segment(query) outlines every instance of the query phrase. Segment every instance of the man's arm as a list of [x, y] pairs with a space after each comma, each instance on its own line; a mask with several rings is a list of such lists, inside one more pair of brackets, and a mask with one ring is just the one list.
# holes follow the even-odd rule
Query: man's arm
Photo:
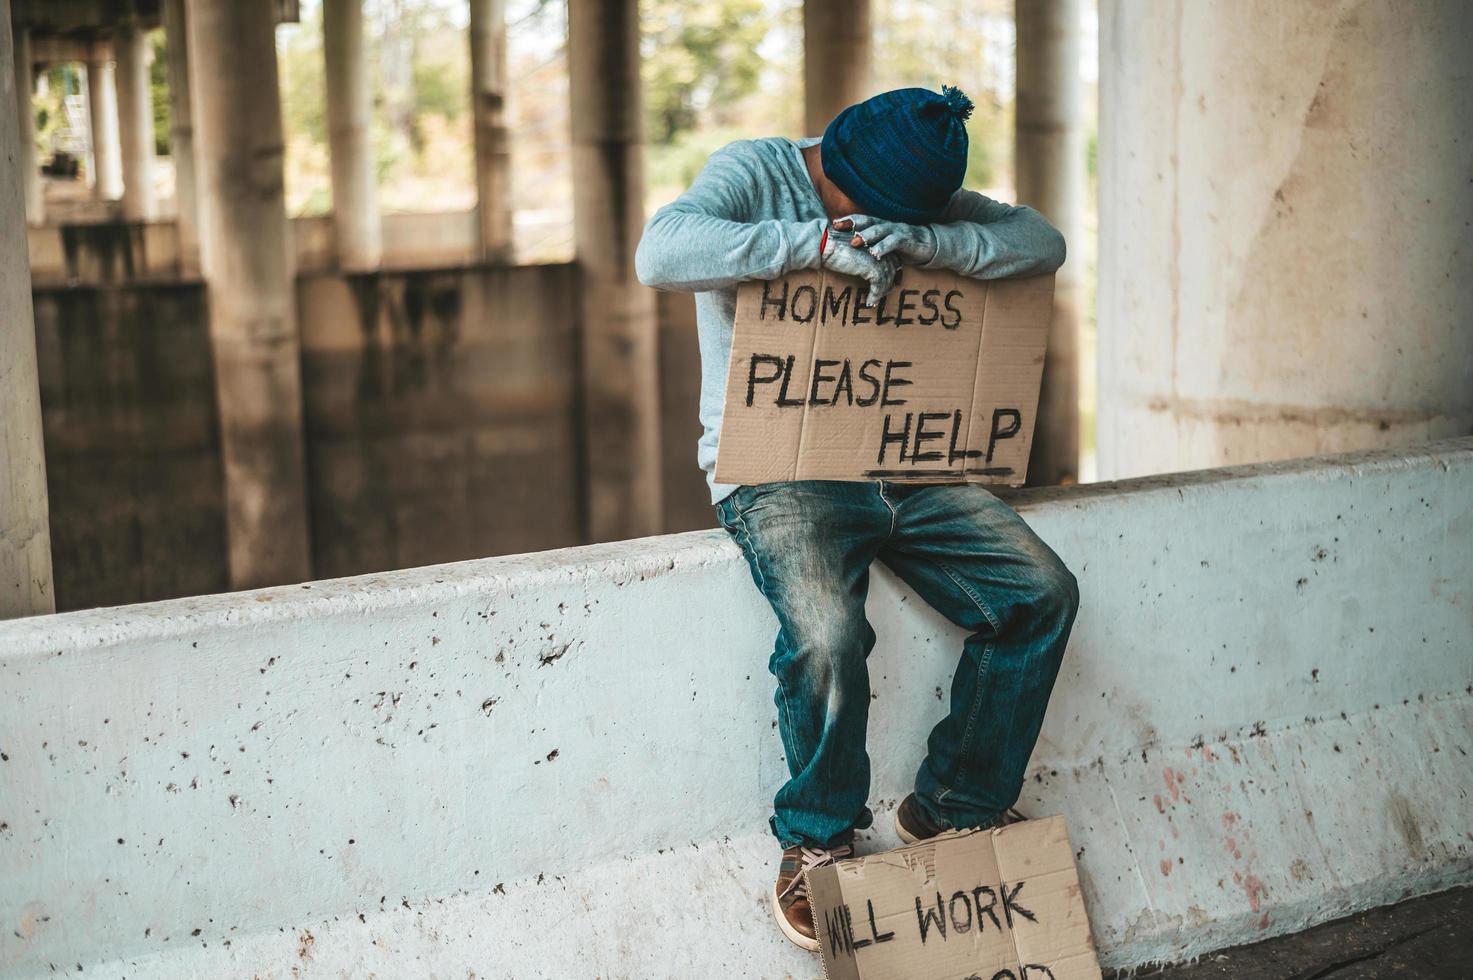
[[741, 159], [742, 150], [730, 145], [714, 153], [688, 190], [673, 202], [658, 210], [646, 225], [635, 256], [636, 273], [643, 284], [657, 288], [680, 291], [704, 291], [728, 287], [745, 280], [777, 278], [800, 268], [818, 268], [825, 222], [821, 220], [802, 222], [773, 219], [747, 222], [752, 174]]
[[1011, 206], [965, 189], [954, 194], [940, 222], [929, 226], [936, 238], [936, 253], [930, 260], [920, 264], [924, 268], [950, 270], [969, 277], [985, 279], [1048, 274], [1056, 271], [1064, 262], [1066, 251], [1064, 237], [1040, 213], [1026, 206]]

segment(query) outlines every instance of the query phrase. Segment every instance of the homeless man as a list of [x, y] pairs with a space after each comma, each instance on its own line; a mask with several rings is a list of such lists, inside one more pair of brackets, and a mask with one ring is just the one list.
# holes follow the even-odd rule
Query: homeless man
[[778, 925], [789, 939], [810, 950], [818, 947], [803, 871], [851, 855], [853, 834], [871, 825], [866, 728], [871, 689], [865, 660], [876, 640], [864, 611], [871, 562], [878, 558], [944, 616], [969, 631], [951, 687], [948, 713], [929, 734], [927, 755], [894, 818], [900, 837], [910, 843], [952, 828], [984, 828], [1000, 824], [1017, 798], [1079, 603], [1075, 578], [1015, 512], [979, 485], [801, 481], [737, 487], [714, 482], [738, 284], [818, 267], [865, 280], [871, 306], [888, 291], [901, 263], [983, 279], [1052, 273], [1063, 263], [1066, 243], [1042, 215], [960, 188], [967, 165], [969, 99], [953, 87], [938, 94], [918, 87], [888, 92], [843, 110], [820, 138], [739, 140], [715, 152], [685, 194], [650, 217], [636, 254], [637, 276], [648, 286], [696, 293], [701, 369], [699, 464], [705, 469], [720, 522], [743, 551], [756, 584], [775, 612], [780, 627], [768, 666], [777, 679], [777, 718], [790, 776], [776, 794], [770, 825], [783, 851], [771, 898]]

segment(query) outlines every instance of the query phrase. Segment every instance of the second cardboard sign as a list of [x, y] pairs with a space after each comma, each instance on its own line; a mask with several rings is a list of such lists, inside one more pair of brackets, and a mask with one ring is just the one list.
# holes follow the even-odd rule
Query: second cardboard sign
[[1019, 485], [1025, 480], [1053, 300], [1053, 276], [986, 281], [913, 268], [903, 270], [891, 292], [875, 307], [864, 303], [866, 283], [820, 270], [800, 272], [778, 280], [746, 282], [739, 290], [716, 474], [719, 483], [754, 484], [803, 479], [866, 480], [879, 479]]
[[807, 876], [825, 976], [831, 980], [1100, 980], [1100, 971], [1063, 816], [1055, 816], [989, 831], [951, 832], [921, 843], [813, 869]]

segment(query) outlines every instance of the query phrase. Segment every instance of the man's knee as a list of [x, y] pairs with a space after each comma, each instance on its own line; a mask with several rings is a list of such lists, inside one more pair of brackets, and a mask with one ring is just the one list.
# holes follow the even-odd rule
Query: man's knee
[[1065, 627], [1072, 622], [1080, 604], [1080, 596], [1077, 579], [1058, 557], [1049, 552], [1047, 559], [1035, 564], [1030, 584], [1031, 588], [1030, 605], [1034, 614], [1051, 623]]
[[810, 689], [826, 690], [856, 667], [862, 669], [873, 635], [861, 612], [857, 614], [834, 608], [825, 609], [811, 608], [784, 625], [783, 648], [773, 663], [774, 672], [795, 679], [800, 676]]

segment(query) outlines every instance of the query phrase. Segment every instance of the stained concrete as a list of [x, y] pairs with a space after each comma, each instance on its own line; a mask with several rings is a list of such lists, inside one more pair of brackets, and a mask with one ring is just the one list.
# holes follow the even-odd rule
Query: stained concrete
[[1199, 962], [1133, 975], [1141, 980], [1373, 980], [1467, 980], [1473, 972], [1473, 889], [1463, 887], [1373, 910], [1311, 928], [1303, 932], [1204, 956]]
[[1461, 0], [1213, 3], [1103, 0], [1100, 4], [1099, 467], [1106, 478], [1393, 445], [1473, 434], [1473, 278], [1468, 274], [1473, 248], [1473, 86], [1468, 85], [1468, 51], [1473, 48], [1473, 6]]
[[170, 284], [36, 289], [34, 295], [58, 607], [73, 609], [215, 592], [227, 589], [222, 477], [204, 288], [197, 281]]
[[[0, 957], [11, 976], [48, 975], [51, 963], [84, 964], [87, 976], [426, 975], [495, 977], [817, 975], [817, 964], [777, 934], [764, 901], [778, 851], [765, 826], [770, 796], [786, 775], [765, 666], [776, 624], [725, 532], [711, 531], [0, 624], [0, 679], [23, 693], [0, 723]], [[1473, 880], [1473, 616], [1473, 440], [1012, 496], [1021, 513], [1077, 573], [1084, 602], [1020, 802], [1025, 813], [1066, 815], [1100, 954], [1109, 968], [1178, 961]], [[887, 813], [909, 788], [963, 637], [882, 570], [867, 607], [878, 634], [869, 738], [878, 821], [864, 848], [893, 843]], [[671, 932], [701, 937], [672, 950]]]
[[480, 266], [421, 272], [303, 276], [298, 285], [315, 574], [327, 577], [564, 546], [585, 541], [580, 502], [576, 270], [570, 265]]
[[[347, 275], [324, 270], [297, 279], [297, 317], [302, 326], [304, 422], [314, 575], [335, 576], [566, 546], [587, 540], [581, 501], [582, 432], [578, 406], [577, 269], [568, 263], [536, 266], [471, 266]], [[70, 265], [99, 275], [103, 283], [41, 286], [35, 289], [53, 529], [60, 547], [57, 569], [60, 608], [73, 610], [224, 590], [221, 467], [206, 297], [201, 282], [138, 277], [133, 262], [160, 258], [145, 224], [67, 228]], [[661, 296], [664, 517], [672, 531], [715, 526], [703, 474], [695, 462], [699, 368], [690, 296]]]

